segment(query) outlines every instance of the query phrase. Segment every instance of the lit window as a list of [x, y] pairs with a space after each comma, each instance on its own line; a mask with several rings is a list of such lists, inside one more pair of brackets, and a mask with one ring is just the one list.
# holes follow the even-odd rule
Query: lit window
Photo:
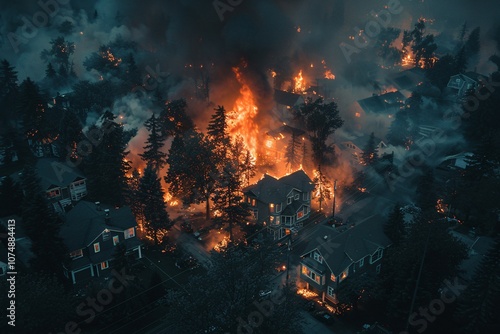
[[274, 212], [275, 206], [275, 205], [271, 203], [269, 206], [270, 213], [274, 213], [275, 211]]
[[252, 203], [251, 204], [252, 206], [256, 206], [256, 200], [254, 199], [252, 199]]
[[336, 280], [336, 276], [332, 273], [330, 278], [332, 282], [335, 282]]
[[82, 249], [80, 249], [75, 251], [74, 251], [70, 253], [70, 258], [75, 259], [79, 258], [83, 256], [83, 252]]
[[109, 266], [108, 261], [104, 261], [106, 262], [102, 262], [101, 265], [101, 269], [103, 270], [108, 268]]
[[345, 280], [343, 279], [347, 278], [349, 270], [350, 269], [346, 269], [340, 276], [340, 281]]
[[130, 228], [126, 230], [125, 229], [124, 236], [125, 234], [125, 239], [131, 238], [135, 236], [135, 231], [133, 227], [131, 228]]
[[302, 274], [307, 276], [311, 276], [311, 272], [308, 267], [304, 266], [302, 266]]
[[359, 262], [359, 267], [362, 267], [364, 264], [364, 258], [362, 258]]
[[95, 253], [100, 252], [100, 244], [98, 243], [94, 243], [94, 251]]
[[304, 213], [303, 209], [302, 211], [298, 212], [297, 215], [297, 220], [301, 219], [302, 217], [303, 219]]
[[120, 236], [117, 235], [113, 236], [113, 245], [114, 245], [116, 246], [119, 242], [119, 237]]

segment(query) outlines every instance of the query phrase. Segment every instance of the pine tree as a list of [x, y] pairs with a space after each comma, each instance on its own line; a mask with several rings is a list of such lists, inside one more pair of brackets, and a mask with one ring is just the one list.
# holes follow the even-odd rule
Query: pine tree
[[148, 138], [144, 147], [144, 152], [140, 155], [142, 159], [146, 164], [150, 164], [156, 173], [158, 173], [165, 166], [166, 162], [166, 158], [167, 154], [161, 151], [164, 145], [158, 118], [154, 114], [145, 122], [145, 126], [148, 130], [149, 134]]
[[497, 237], [492, 247], [482, 259], [474, 274], [470, 284], [460, 297], [456, 313], [456, 317], [458, 321], [462, 326], [463, 331], [467, 333], [486, 333], [493, 332], [495, 327], [498, 328], [500, 316], [497, 305], [500, 301], [500, 238]]
[[369, 166], [373, 166], [377, 163], [378, 159], [378, 150], [377, 145], [375, 139], [374, 133], [372, 132], [364, 149], [361, 155], [361, 160], [364, 165]]
[[434, 174], [431, 168], [427, 166], [423, 166], [422, 171], [422, 175], [418, 177], [417, 182], [417, 187], [416, 191], [417, 199], [417, 205], [421, 208], [423, 212], [435, 212], [436, 208], [437, 200], [437, 195], [435, 187], [435, 181]]
[[130, 83], [132, 87], [142, 84], [139, 69], [136, 64], [135, 59], [132, 53], [131, 54], [130, 52], [125, 61], [125, 63], [127, 66], [125, 80], [129, 82]]
[[56, 71], [55, 70], [52, 65], [52, 63], [48, 63], [45, 72], [46, 78], [50, 79], [54, 79], [57, 75]]
[[51, 45], [50, 49], [46, 49], [42, 51], [41, 56], [42, 60], [49, 62], [54, 61], [59, 67], [59, 73], [62, 77], [66, 77], [70, 70], [70, 56], [74, 53], [75, 49], [75, 43], [68, 41], [66, 41], [64, 37], [60, 36], [55, 39], [51, 40], [50, 45]]
[[191, 118], [186, 114], [187, 102], [183, 99], [168, 102], [164, 108], [161, 112], [159, 117], [162, 131], [162, 135], [166, 138], [174, 136], [178, 134], [182, 134], [187, 131], [194, 129], [194, 124]]
[[10, 176], [6, 176], [0, 183], [0, 217], [4, 217], [15, 214], [20, 214], [21, 212], [22, 192], [20, 187]]
[[28, 77], [27, 79], [23, 81], [20, 87], [20, 90], [18, 102], [18, 112], [23, 118], [23, 125], [27, 136], [31, 139], [36, 140], [44, 138], [46, 125], [46, 114], [45, 116], [46, 105], [37, 85]]
[[175, 136], [167, 160], [169, 167], [164, 181], [170, 185], [169, 190], [174, 196], [182, 200], [183, 204], [187, 206], [193, 204], [205, 202], [206, 208], [206, 219], [210, 219], [210, 199], [215, 188], [215, 180], [217, 176], [217, 168], [214, 157], [214, 148], [212, 142], [201, 133], [191, 130], [186, 132], [183, 136]]
[[166, 205], [164, 201], [164, 192], [161, 186], [160, 178], [157, 177], [157, 173], [152, 165], [148, 164], [140, 181], [138, 199], [143, 205], [146, 232], [148, 236], [154, 240], [155, 246], [158, 246], [166, 232], [172, 225], [166, 210]]
[[387, 135], [387, 138], [390, 143], [395, 146], [404, 146], [408, 145], [409, 137], [410, 124], [408, 118], [407, 112], [404, 110], [399, 110], [395, 115], [394, 119], [389, 127], [389, 131]]
[[128, 186], [127, 191], [125, 197], [125, 202], [131, 209], [136, 219], [141, 227], [144, 222], [144, 204], [137, 200], [140, 195], [139, 188], [141, 176], [139, 171], [137, 169], [133, 169], [131, 175], [128, 179]]
[[31, 263], [32, 267], [37, 271], [42, 271], [55, 274], [62, 280], [63, 279], [62, 266], [66, 259], [67, 250], [59, 234], [61, 224], [60, 220], [50, 208], [46, 198], [46, 194], [41, 189], [38, 177], [33, 167], [28, 166], [23, 169], [21, 181], [24, 196], [22, 208], [22, 221], [23, 227], [32, 244], [31, 249], [35, 256]]
[[82, 125], [79, 119], [73, 111], [68, 109], [63, 109], [59, 111], [62, 115], [58, 127], [60, 150], [60, 156], [70, 156], [74, 160], [78, 160], [77, 147], [78, 143], [83, 139], [83, 134]]
[[216, 112], [211, 116], [211, 120], [209, 122], [207, 130], [207, 136], [212, 142], [215, 148], [215, 152], [220, 164], [224, 164], [227, 157], [227, 150], [230, 144], [230, 138], [228, 132], [228, 128], [226, 112], [223, 106], [219, 106], [213, 110]]
[[397, 246], [403, 239], [405, 235], [404, 215], [402, 211], [401, 212], [401, 207], [398, 202], [395, 206], [385, 226], [384, 227], [384, 231], [388, 238], [390, 239], [394, 246]]
[[465, 42], [465, 47], [467, 58], [469, 59], [473, 57], [478, 56], [480, 51], [480, 27], [476, 27], [469, 35], [466, 44]]
[[301, 145], [301, 140], [300, 136], [297, 135], [295, 131], [292, 130], [290, 140], [286, 148], [285, 159], [286, 157], [288, 171], [290, 172], [296, 169], [297, 169], [300, 164], [301, 157], [300, 153]]
[[[131, 168], [130, 163], [126, 158], [129, 152], [126, 149], [130, 134], [123, 129], [123, 126], [116, 123], [112, 120], [115, 116], [107, 114], [103, 114], [104, 121], [101, 130], [103, 134], [101, 139], [98, 144], [93, 148], [92, 152], [84, 161], [83, 167], [88, 177], [88, 185], [89, 193], [95, 200], [121, 206], [124, 202], [124, 197], [127, 190], [127, 179], [126, 175]], [[100, 132], [100, 131], [95, 125], [90, 131]]]
[[455, 57], [454, 61], [456, 74], [457, 73], [463, 73], [466, 71], [468, 63], [465, 46], [459, 50], [459, 51]]

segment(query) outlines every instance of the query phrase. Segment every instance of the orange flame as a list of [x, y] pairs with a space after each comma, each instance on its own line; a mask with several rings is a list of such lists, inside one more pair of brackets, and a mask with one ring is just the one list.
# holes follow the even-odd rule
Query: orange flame
[[256, 122], [256, 118], [258, 114], [258, 109], [256, 105], [254, 95], [242, 74], [240, 68], [234, 66], [233, 70], [237, 80], [241, 85], [240, 91], [240, 95], [234, 104], [233, 109], [228, 115], [228, 124], [229, 132], [233, 138], [238, 135], [242, 137], [245, 145], [253, 157], [257, 157], [257, 140], [259, 133], [258, 126]]
[[297, 93], [301, 93], [305, 91], [306, 90], [305, 83], [306, 85], [305, 80], [302, 73], [302, 71], [301, 69], [296, 77], [294, 77], [294, 92]]
[[331, 70], [327, 70], [324, 74], [324, 77], [327, 79], [333, 79], [331, 80], [335, 79], [335, 75], [333, 74]]

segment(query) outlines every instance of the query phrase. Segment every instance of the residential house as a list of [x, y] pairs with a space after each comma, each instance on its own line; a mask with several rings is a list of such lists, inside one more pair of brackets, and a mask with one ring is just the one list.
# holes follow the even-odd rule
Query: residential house
[[[73, 202], [78, 201], [87, 195], [86, 177], [76, 168], [52, 158], [44, 158], [37, 160], [35, 168], [40, 179], [41, 187], [46, 193], [48, 200], [53, 206], [56, 212], [63, 212], [65, 207], [69, 206]], [[17, 181], [20, 177], [20, 173], [11, 176]]]
[[[340, 144], [337, 146], [340, 150], [340, 152], [345, 159], [350, 162], [353, 167], [357, 167], [361, 162], [361, 157], [364, 150], [369, 140], [370, 135], [363, 135], [357, 137], [353, 139], [346, 139], [340, 140]], [[384, 154], [388, 146], [382, 139], [375, 137], [375, 141], [376, 147], [378, 151], [378, 155], [381, 156]]]
[[300, 270], [300, 282], [305, 284], [305, 288], [319, 294], [323, 301], [327, 300], [336, 304], [336, 294], [340, 285], [346, 278], [364, 273], [376, 275], [381, 271], [381, 260], [390, 242], [383, 232], [383, 224], [385, 220], [380, 216], [376, 215], [363, 220], [353, 227], [342, 226], [340, 228], [328, 225], [320, 225], [311, 236], [310, 241], [301, 257]]
[[451, 76], [449, 81], [447, 87], [451, 89], [456, 97], [456, 98], [461, 99], [465, 97], [468, 91], [476, 89], [479, 86], [481, 77], [486, 77], [474, 72], [466, 72], [468, 73], [458, 74]]
[[302, 95], [280, 90], [274, 89], [274, 96], [275, 108], [277, 111], [277, 115], [279, 119], [288, 121], [292, 119], [291, 110], [292, 108], [296, 107], [305, 102], [305, 101]]
[[370, 114], [384, 115], [389, 118], [392, 118], [396, 112], [400, 110], [404, 105], [405, 98], [403, 94], [398, 91], [378, 95], [374, 95], [371, 97], [356, 101], [359, 102], [358, 103], [365, 113]]
[[248, 186], [244, 190], [244, 200], [251, 206], [256, 222], [267, 227], [269, 231], [273, 236], [275, 240], [281, 239], [302, 227], [305, 220], [309, 217], [311, 209], [311, 198], [314, 185], [311, 180], [303, 170], [299, 170], [279, 179], [266, 174], [256, 184]]
[[114, 208], [102, 205], [98, 202], [94, 203], [86, 201], [81, 201], [65, 215], [65, 222], [61, 228], [60, 235], [69, 251], [70, 263], [64, 266], [65, 275], [74, 283], [92, 277], [107, 276], [113, 263], [116, 246], [122, 242], [126, 247], [126, 254], [136, 259], [142, 258], [141, 243], [136, 234], [137, 223], [129, 207]]
[[308, 144], [303, 142], [307, 141], [306, 140], [305, 131], [295, 128], [285, 124], [278, 128], [272, 130], [266, 133], [266, 137], [264, 149], [265, 149], [265, 160], [271, 160], [276, 166], [281, 164], [286, 165], [286, 153], [288, 145], [290, 145], [292, 137], [295, 136], [296, 140], [300, 142], [300, 148], [296, 153], [299, 158], [298, 160], [302, 162], [302, 146]]

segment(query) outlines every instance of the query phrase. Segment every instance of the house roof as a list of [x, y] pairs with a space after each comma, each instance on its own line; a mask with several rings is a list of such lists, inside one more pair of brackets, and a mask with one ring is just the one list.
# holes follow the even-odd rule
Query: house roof
[[278, 128], [271, 130], [267, 133], [268, 135], [277, 138], [281, 138], [280, 134], [286, 134], [290, 135], [294, 134], [296, 136], [301, 136], [306, 132], [300, 129], [296, 128], [295, 128], [285, 124], [286, 125], [281, 126]]
[[[76, 168], [52, 158], [39, 158], [35, 165], [35, 169], [40, 180], [40, 185], [44, 191], [47, 190], [58, 187], [66, 187], [75, 181], [85, 179], [85, 176]], [[15, 173], [10, 176], [18, 183], [22, 173]]]
[[[106, 229], [123, 231], [129, 228], [136, 226], [136, 222], [134, 217], [130, 208], [125, 206], [117, 209], [106, 205], [101, 204], [101, 210], [97, 210], [96, 204], [86, 201], [81, 201], [73, 207], [64, 217], [65, 223], [62, 225], [60, 234], [66, 245], [70, 251], [80, 249], [86, 247], [98, 236]], [[105, 209], [110, 209], [110, 220], [107, 225], [105, 221]]]
[[314, 189], [314, 185], [311, 180], [303, 170], [299, 170], [279, 179], [277, 179], [267, 174], [255, 184], [249, 186], [244, 189], [244, 193], [251, 193], [264, 203], [276, 203], [280, 202], [287, 197], [287, 196], [294, 188], [303, 191], [311, 191]]
[[274, 99], [276, 103], [287, 106], [292, 107], [296, 105], [301, 97], [301, 95], [293, 93], [275, 89], [274, 94]]
[[391, 243], [383, 231], [383, 223], [386, 221], [379, 215], [373, 215], [360, 222], [355, 226], [342, 231], [328, 225], [322, 225], [318, 227], [311, 237], [308, 245], [303, 255], [308, 254], [315, 250], [319, 252], [332, 272], [337, 276], [353, 263], [358, 261], [366, 256], [373, 254], [380, 248], [387, 248]]
[[[364, 150], [369, 140], [370, 136], [371, 135], [363, 135], [351, 140], [352, 143], [362, 150]], [[375, 145], [377, 145], [378, 146], [380, 142], [382, 142], [383, 141], [379, 138], [375, 137]]]
[[382, 113], [392, 109], [395, 106], [402, 104], [405, 98], [403, 94], [397, 91], [374, 96], [357, 101], [361, 107], [365, 112]]

